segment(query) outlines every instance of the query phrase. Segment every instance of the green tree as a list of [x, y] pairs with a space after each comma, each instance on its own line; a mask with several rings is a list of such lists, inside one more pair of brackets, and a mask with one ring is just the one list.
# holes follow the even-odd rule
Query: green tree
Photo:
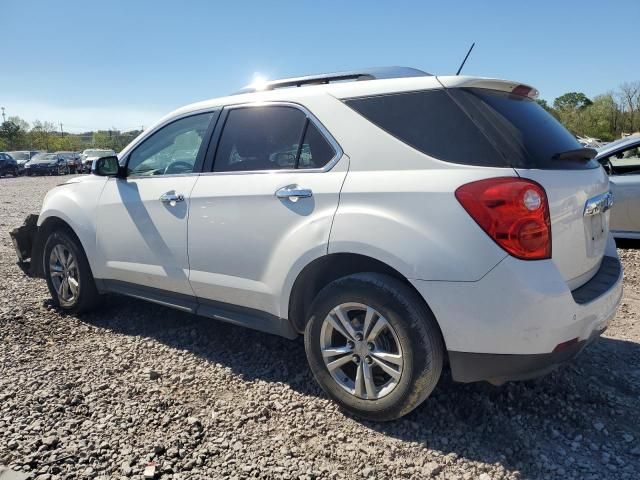
[[592, 104], [592, 102], [584, 93], [580, 92], [569, 92], [556, 98], [553, 105], [555, 110], [574, 110], [572, 111], [583, 109]]
[[620, 110], [615, 100], [611, 94], [606, 94], [595, 97], [592, 104], [583, 110], [577, 118], [576, 125], [577, 130], [587, 136], [601, 139], [606, 141], [610, 141], [617, 137], [620, 129]]
[[6, 146], [6, 148], [11, 149], [18, 148], [23, 138], [24, 134], [19, 125], [9, 120], [3, 122], [0, 126], [0, 138], [2, 138], [3, 142]]
[[25, 121], [25, 120], [18, 116], [12, 116], [8, 117], [8, 121], [10, 121], [17, 125], [25, 134], [29, 131], [30, 127], [29, 123]]
[[43, 122], [36, 120], [33, 125], [33, 127], [30, 132], [31, 142], [35, 148], [49, 151], [52, 147], [54, 138], [55, 138], [56, 128], [55, 124], [47, 121]]

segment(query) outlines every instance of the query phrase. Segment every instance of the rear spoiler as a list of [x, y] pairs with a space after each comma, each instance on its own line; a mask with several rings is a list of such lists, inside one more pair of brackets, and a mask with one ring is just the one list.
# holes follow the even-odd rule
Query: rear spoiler
[[490, 78], [483, 78], [467, 76], [438, 76], [437, 79], [444, 88], [479, 88], [502, 91], [535, 99], [539, 98], [539, 91], [533, 87], [522, 83]]

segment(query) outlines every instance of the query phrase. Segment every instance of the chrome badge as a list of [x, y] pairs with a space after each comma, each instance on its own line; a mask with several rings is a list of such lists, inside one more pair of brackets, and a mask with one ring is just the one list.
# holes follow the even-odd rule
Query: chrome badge
[[583, 215], [586, 216], [592, 216], [604, 213], [612, 207], [614, 203], [613, 193], [610, 191], [593, 197], [586, 202]]

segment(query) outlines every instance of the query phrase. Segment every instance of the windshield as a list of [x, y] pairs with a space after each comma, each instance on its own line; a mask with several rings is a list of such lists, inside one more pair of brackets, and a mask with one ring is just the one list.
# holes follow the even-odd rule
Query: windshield
[[101, 150], [86, 150], [82, 153], [87, 157], [103, 157], [115, 155], [115, 153], [113, 150], [109, 151]]
[[26, 160], [28, 161], [30, 157], [29, 156], [29, 152], [15, 151], [17, 152], [7, 152], [11, 157], [18, 161]]
[[36, 163], [46, 163], [53, 162], [57, 160], [57, 155], [55, 154], [48, 154], [42, 153], [34, 156], [31, 160], [31, 162]]

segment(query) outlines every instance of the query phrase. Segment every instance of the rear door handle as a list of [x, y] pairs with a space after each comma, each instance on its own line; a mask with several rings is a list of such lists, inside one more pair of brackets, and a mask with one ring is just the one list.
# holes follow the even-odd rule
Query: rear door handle
[[184, 195], [182, 194], [176, 194], [176, 193], [172, 191], [173, 192], [167, 192], [160, 196], [160, 201], [164, 203], [168, 203], [172, 205], [174, 205], [178, 202], [180, 202], [184, 201]]
[[276, 198], [283, 199], [287, 198], [293, 202], [297, 202], [301, 198], [307, 198], [312, 197], [313, 194], [311, 189], [303, 188], [297, 185], [291, 185], [281, 188], [275, 192]]

